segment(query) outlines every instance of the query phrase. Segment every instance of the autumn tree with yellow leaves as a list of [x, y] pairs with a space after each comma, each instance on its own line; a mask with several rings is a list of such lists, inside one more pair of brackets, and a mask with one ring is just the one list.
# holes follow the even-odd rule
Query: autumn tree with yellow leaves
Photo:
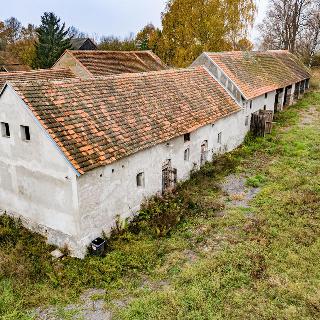
[[198, 55], [205, 51], [242, 50], [248, 50], [252, 49], [252, 44], [247, 38], [249, 29], [253, 24], [256, 11], [256, 6], [254, 0], [169, 0], [162, 16], [162, 31], [156, 30], [151, 38], [155, 43], [155, 35], [157, 44], [155, 52], [170, 66], [184, 67], [190, 65]]

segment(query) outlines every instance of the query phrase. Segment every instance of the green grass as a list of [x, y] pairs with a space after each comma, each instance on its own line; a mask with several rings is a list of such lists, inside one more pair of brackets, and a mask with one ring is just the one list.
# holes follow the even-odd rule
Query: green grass
[[[309, 93], [296, 105], [277, 116], [274, 132], [263, 139], [247, 138], [243, 147], [208, 164], [199, 172], [192, 175], [191, 179], [179, 186], [175, 194], [164, 199], [153, 199], [144, 208], [141, 216], [127, 229], [113, 236], [110, 252], [103, 258], [88, 257], [82, 261], [67, 257], [60, 261], [53, 261], [49, 255], [52, 247], [46, 245], [41, 237], [30, 233], [7, 217], [0, 218], [0, 319], [32, 319], [29, 311], [38, 306], [56, 305], [61, 317], [69, 318], [61, 309], [64, 304], [76, 301], [82, 291], [87, 288], [103, 288], [107, 290], [105, 298], [108, 307], [113, 309], [116, 319], [316, 319], [320, 317], [320, 265], [319, 261], [320, 243], [320, 124], [315, 122], [304, 126], [300, 125], [301, 113], [313, 106], [320, 112], [320, 93]], [[216, 216], [217, 211], [224, 209], [223, 195], [218, 185], [222, 178], [231, 173], [247, 175], [247, 187], [260, 187], [260, 192], [252, 202], [250, 208], [227, 208], [225, 217]], [[128, 301], [126, 308], [119, 308], [113, 304], [113, 299]]]

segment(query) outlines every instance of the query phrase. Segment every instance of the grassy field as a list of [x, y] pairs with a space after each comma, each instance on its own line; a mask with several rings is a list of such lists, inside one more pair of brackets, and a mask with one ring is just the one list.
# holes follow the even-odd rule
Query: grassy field
[[[108, 253], [104, 258], [89, 257], [81, 261], [67, 257], [55, 262], [49, 256], [52, 247], [46, 245], [41, 237], [30, 233], [7, 217], [0, 218], [0, 319], [33, 319], [30, 311], [39, 306], [55, 305], [59, 311], [63, 305], [77, 301], [81, 292], [87, 288], [103, 288], [107, 292], [103, 297], [107, 308], [113, 311], [115, 319], [320, 319], [320, 92], [310, 92], [299, 103], [277, 116], [273, 133], [264, 139], [247, 139], [243, 147], [208, 164], [188, 181], [180, 186], [175, 194], [167, 199], [155, 200], [144, 209], [141, 216], [126, 230], [121, 230], [113, 236]], [[248, 187], [259, 187], [259, 192], [248, 206], [230, 206], [228, 198], [220, 188], [221, 181], [231, 174], [245, 178]], [[60, 318], [71, 318], [71, 314], [60, 312]]]

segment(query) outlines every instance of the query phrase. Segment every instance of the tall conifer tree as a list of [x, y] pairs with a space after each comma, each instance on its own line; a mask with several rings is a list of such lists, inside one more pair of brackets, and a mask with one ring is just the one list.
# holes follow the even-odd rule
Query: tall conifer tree
[[68, 36], [69, 29], [66, 30], [65, 23], [60, 24], [60, 19], [54, 13], [50, 12], [45, 12], [41, 19], [41, 26], [37, 29], [38, 37], [38, 42], [36, 45], [36, 52], [35, 67], [40, 68], [49, 68], [53, 66], [53, 65], [65, 50], [71, 48], [70, 39]]

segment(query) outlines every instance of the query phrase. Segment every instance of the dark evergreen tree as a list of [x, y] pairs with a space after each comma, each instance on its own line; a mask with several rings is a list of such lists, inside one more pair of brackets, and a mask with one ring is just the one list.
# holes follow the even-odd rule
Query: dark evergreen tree
[[53, 66], [53, 65], [65, 50], [71, 48], [70, 39], [68, 36], [69, 30], [65, 28], [65, 23], [61, 24], [59, 19], [54, 13], [50, 12], [45, 12], [41, 19], [41, 24], [37, 31], [38, 37], [38, 41], [36, 45], [36, 52], [35, 67], [40, 68], [49, 68]]

